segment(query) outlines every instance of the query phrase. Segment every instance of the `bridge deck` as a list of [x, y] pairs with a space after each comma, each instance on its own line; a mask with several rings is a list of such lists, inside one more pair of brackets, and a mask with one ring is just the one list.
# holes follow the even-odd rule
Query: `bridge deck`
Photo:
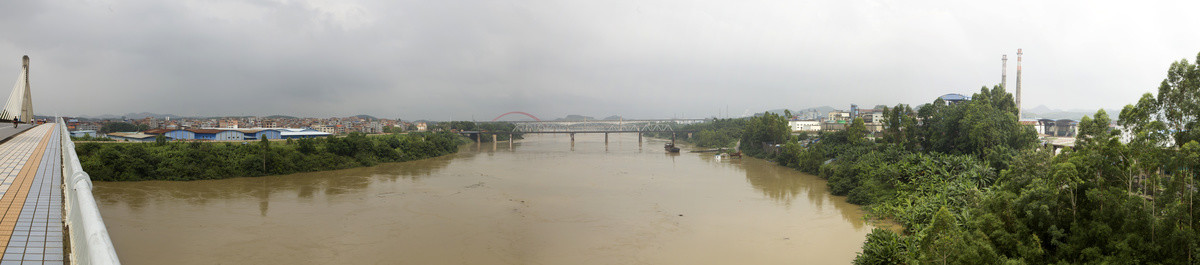
[[[582, 130], [580, 131], [544, 131], [516, 132], [514, 133], [529, 134], [568, 134], [577, 133], [581, 134], [596, 133], [694, 133], [698, 131], [688, 131], [684, 130], [674, 131], [623, 131], [615, 130], [611, 131], [597, 130]], [[488, 134], [506, 134], [504, 133], [485, 133]]]
[[63, 215], [62, 177], [59, 133], [52, 124], [45, 124], [30, 129], [11, 138], [0, 146], [0, 209], [0, 249], [4, 255], [0, 259], [0, 265], [13, 264], [63, 264], [65, 259]]

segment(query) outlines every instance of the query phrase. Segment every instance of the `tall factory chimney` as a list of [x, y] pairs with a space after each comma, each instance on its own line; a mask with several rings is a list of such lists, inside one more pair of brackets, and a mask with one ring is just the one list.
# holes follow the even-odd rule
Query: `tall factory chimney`
[[1022, 60], [1022, 49], [1018, 49], [1018, 54], [1017, 52], [1018, 57], [1016, 75], [1016, 88], [1015, 101], [1016, 107], [1018, 111], [1017, 116], [1018, 120], [1020, 120], [1022, 111], [1021, 104], [1021, 74], [1022, 68], [1021, 64]]
[[1002, 78], [1001, 87], [1007, 89], [1006, 87], [1007, 75], [1007, 65], [1006, 67], [1007, 61], [1007, 55], [1005, 54], [1006, 55], [1002, 55]]

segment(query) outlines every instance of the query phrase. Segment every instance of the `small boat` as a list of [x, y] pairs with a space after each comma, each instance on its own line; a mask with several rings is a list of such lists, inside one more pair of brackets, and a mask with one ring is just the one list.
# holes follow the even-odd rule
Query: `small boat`
[[664, 145], [665, 152], [666, 151], [672, 153], [676, 153], [680, 152], [680, 148], [677, 147], [673, 144], [675, 143], [668, 143]]

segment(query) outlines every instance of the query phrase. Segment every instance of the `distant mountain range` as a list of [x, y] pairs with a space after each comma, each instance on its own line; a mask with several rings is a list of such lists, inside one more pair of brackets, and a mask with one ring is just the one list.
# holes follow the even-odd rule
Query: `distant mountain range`
[[[1044, 105], [1039, 105], [1039, 106], [1022, 111], [1022, 119], [1029, 119], [1066, 119], [1079, 120], [1084, 116], [1093, 116], [1099, 109], [1094, 110], [1078, 109], [1066, 110], [1052, 109]], [[1120, 109], [1105, 109], [1105, 112], [1109, 115], [1112, 120], [1116, 120], [1120, 113]]]
[[567, 116], [563, 118], [558, 118], [554, 120], [557, 121], [572, 121], [591, 120], [596, 120], [595, 118], [590, 116], [574, 115], [567, 115]]
[[129, 113], [122, 115], [117, 115], [107, 114], [95, 116], [86, 116], [86, 115], [75, 117], [76, 118], [88, 119], [97, 120], [111, 120], [123, 118], [132, 120], [137, 119], [142, 119], [148, 117], [153, 117], [159, 119], [164, 119], [168, 118], [175, 119], [182, 118], [182, 116], [171, 114], [161, 114], [145, 112], [139, 113]]

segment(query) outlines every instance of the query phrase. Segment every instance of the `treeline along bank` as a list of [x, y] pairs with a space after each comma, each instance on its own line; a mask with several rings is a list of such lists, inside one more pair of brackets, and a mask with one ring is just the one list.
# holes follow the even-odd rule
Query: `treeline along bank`
[[87, 142], [78, 144], [76, 148], [83, 167], [93, 180], [111, 181], [162, 180], [192, 180], [275, 175], [370, 166], [379, 163], [409, 161], [455, 153], [460, 145], [467, 142], [465, 138], [449, 132], [430, 133], [389, 134], [368, 136], [361, 133], [352, 133], [344, 137], [293, 139], [285, 141], [229, 142], [171, 142], [161, 139], [153, 143], [107, 143]]
[[1002, 87], [983, 88], [968, 101], [952, 104], [938, 100], [915, 107], [899, 104], [884, 111], [883, 131], [871, 136], [859, 118], [842, 131], [820, 133], [812, 138], [790, 135], [785, 117], [769, 113], [752, 118], [723, 120], [684, 128], [701, 131], [688, 141], [704, 147], [729, 147], [738, 142], [745, 153], [826, 178], [831, 191], [865, 207], [873, 217], [892, 219], [905, 227], [900, 233], [877, 228], [869, 235], [855, 264], [1195, 264], [1200, 262], [1200, 217], [1197, 180], [1200, 172], [1200, 67], [1183, 59], [1171, 65], [1156, 94], [1148, 93], [1113, 117], [1102, 110], [1081, 119], [1075, 145], [1059, 151], [1042, 143], [1032, 128], [1019, 123], [1013, 97]]

